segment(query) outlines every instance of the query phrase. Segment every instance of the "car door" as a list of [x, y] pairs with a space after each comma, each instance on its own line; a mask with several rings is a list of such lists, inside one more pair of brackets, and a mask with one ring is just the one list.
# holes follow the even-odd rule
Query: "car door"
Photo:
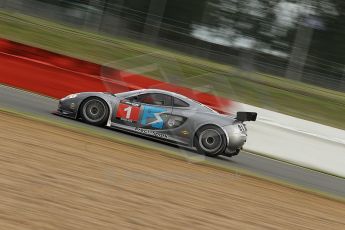
[[137, 96], [132, 96], [122, 99], [116, 106], [115, 112], [115, 116], [112, 117], [112, 125], [113, 125], [124, 128], [135, 129], [140, 121], [141, 108], [141, 104], [137, 101]]
[[167, 131], [167, 127], [170, 115], [172, 111], [172, 96], [160, 93], [144, 93], [136, 95], [132, 96], [122, 99], [117, 106], [116, 110], [115, 115], [112, 120], [112, 125], [117, 127], [122, 128], [136, 132], [140, 134], [151, 136], [164, 139], [170, 139]]
[[168, 123], [172, 110], [172, 97], [169, 95], [161, 93], [147, 93], [139, 95], [137, 99], [141, 106], [140, 120], [138, 123], [139, 128], [153, 131], [158, 132], [164, 132], [167, 128]]

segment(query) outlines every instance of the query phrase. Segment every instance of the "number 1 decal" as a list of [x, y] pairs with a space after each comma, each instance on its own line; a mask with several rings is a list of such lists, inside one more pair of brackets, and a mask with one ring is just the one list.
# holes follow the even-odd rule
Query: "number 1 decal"
[[132, 106], [128, 106], [130, 107], [124, 109], [124, 110], [126, 113], [126, 119], [130, 119], [131, 112], [132, 110]]
[[120, 103], [118, 107], [117, 114], [116, 113], [116, 118], [119, 119], [126, 121], [135, 123], [136, 122], [139, 120], [140, 107], [136, 106], [132, 106], [127, 104]]

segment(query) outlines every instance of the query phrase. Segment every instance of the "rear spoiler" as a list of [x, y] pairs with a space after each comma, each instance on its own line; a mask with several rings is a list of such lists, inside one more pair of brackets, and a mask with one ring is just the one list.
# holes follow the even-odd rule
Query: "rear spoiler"
[[253, 112], [238, 112], [236, 118], [236, 120], [243, 122], [250, 121], [256, 121], [257, 117], [257, 113]]

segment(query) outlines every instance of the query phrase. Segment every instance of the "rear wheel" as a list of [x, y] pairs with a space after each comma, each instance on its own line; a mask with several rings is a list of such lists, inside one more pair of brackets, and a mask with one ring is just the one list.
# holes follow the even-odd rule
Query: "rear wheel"
[[205, 155], [213, 157], [217, 156], [225, 152], [226, 146], [226, 138], [225, 134], [221, 128], [212, 125], [208, 125], [199, 129], [196, 134], [194, 142], [198, 152]]
[[107, 123], [109, 115], [109, 108], [107, 104], [104, 100], [101, 99], [96, 97], [92, 97], [85, 100], [82, 104], [80, 108], [80, 115], [83, 121], [90, 124], [97, 126], [103, 126]]

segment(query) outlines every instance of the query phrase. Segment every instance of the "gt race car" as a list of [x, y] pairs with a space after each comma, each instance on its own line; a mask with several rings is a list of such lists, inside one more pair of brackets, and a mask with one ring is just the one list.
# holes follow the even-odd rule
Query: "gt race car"
[[213, 157], [220, 155], [233, 156], [238, 154], [247, 140], [247, 129], [244, 122], [249, 121], [255, 121], [257, 117], [257, 113], [249, 112], [238, 112], [236, 116], [229, 116], [220, 114], [207, 106], [184, 96], [172, 92], [156, 89], [144, 89], [115, 94], [98, 92], [86, 92], [69, 95], [59, 101], [58, 109], [54, 114], [78, 120], [97, 126], [107, 126], [170, 143], [192, 149], [196, 149], [198, 153]]

